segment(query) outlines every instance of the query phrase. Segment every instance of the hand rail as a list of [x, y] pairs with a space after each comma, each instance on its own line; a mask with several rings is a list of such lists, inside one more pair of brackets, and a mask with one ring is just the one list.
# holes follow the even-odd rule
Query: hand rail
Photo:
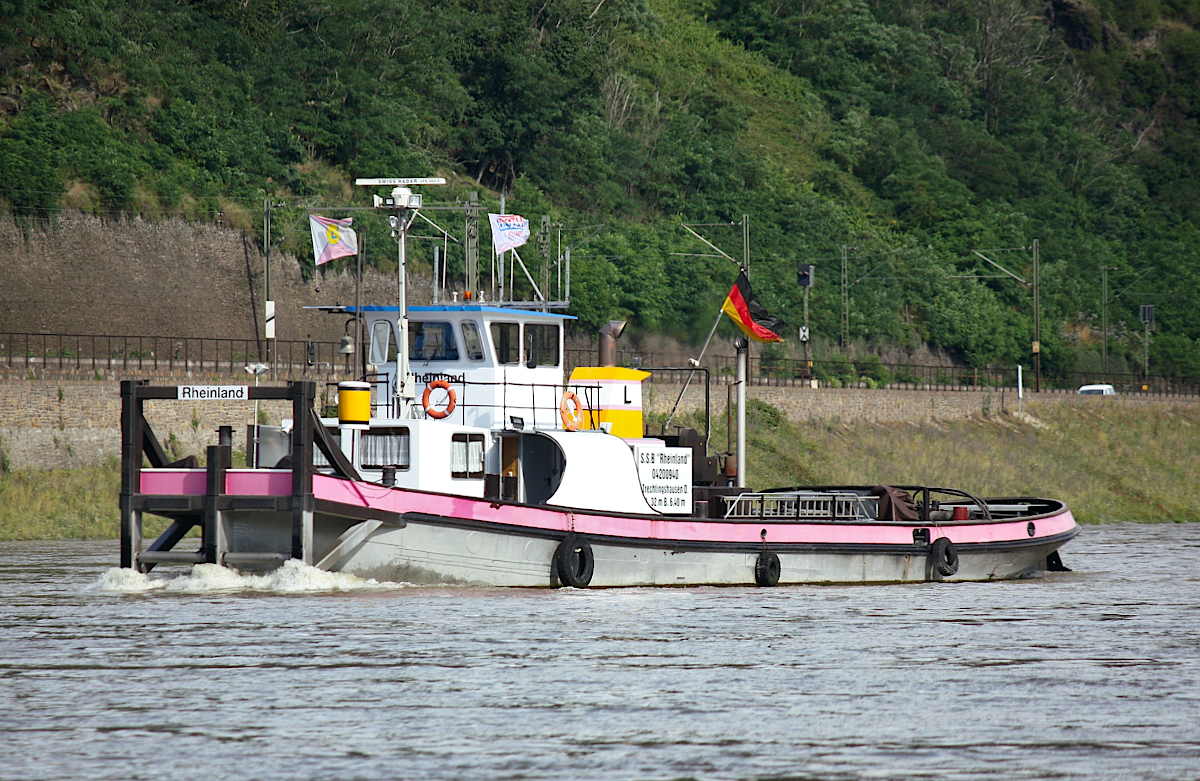
[[154, 336], [57, 334], [0, 333], [0, 366], [31, 370], [89, 373], [96, 372], [128, 374], [158, 372], [240, 373], [248, 363], [263, 362], [271, 364], [277, 379], [301, 377], [317, 373], [332, 375], [351, 374], [355, 372], [354, 363], [339, 353], [340, 342], [323, 342], [300, 340], [273, 340]]

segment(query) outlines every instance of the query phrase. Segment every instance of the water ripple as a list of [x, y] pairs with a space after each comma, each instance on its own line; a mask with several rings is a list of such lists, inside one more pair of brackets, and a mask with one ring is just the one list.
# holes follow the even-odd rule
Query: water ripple
[[243, 576], [204, 567], [156, 571], [149, 577], [114, 569], [115, 543], [0, 543], [0, 756], [0, 779], [246, 778], [349, 779], [780, 779], [1200, 779], [1200, 579], [1176, 574], [1200, 571], [1200, 525], [1136, 526], [1089, 527], [1063, 554], [1075, 572], [1003, 583], [834, 587], [563, 590], [445, 589], [351, 580], [292, 564], [271, 576]]

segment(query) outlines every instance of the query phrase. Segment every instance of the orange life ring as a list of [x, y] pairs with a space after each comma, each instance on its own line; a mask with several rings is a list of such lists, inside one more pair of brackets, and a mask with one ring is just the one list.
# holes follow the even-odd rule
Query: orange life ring
[[583, 417], [580, 413], [583, 407], [577, 395], [573, 392], [568, 390], [564, 393], [560, 402], [560, 416], [564, 429], [568, 431], [579, 431], [583, 422]]
[[[422, 399], [422, 404], [425, 412], [428, 417], [436, 419], [443, 419], [449, 416], [454, 410], [456, 406], [456, 394], [454, 390], [447, 381], [441, 380], [436, 380], [429, 383], [424, 391]], [[444, 410], [440, 410], [432, 407], [430, 401], [431, 392], [437, 388], [445, 389], [448, 392], [449, 398], [448, 404]]]

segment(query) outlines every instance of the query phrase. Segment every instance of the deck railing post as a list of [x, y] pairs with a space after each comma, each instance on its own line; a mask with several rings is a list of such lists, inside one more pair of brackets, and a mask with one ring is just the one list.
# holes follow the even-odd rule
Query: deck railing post
[[140, 493], [140, 475], [142, 456], [143, 427], [142, 402], [136, 393], [141, 381], [123, 380], [121, 384], [122, 406], [121, 419], [122, 441], [121, 452], [122, 458], [120, 504], [121, 526], [121, 542], [120, 565], [123, 569], [137, 567], [137, 557], [141, 549], [141, 512], [134, 507], [135, 494]]
[[316, 384], [311, 381], [294, 381], [289, 383], [293, 404], [293, 420], [291, 457], [292, 463], [292, 547], [291, 556], [309, 565], [313, 564], [313, 517], [315, 507], [312, 474], [313, 450], [312, 411], [316, 394]]
[[206, 450], [207, 459], [206, 492], [204, 510], [203, 543], [204, 562], [214, 564], [223, 564], [224, 555], [228, 552], [228, 538], [224, 513], [220, 508], [220, 500], [225, 491], [225, 480], [231, 457], [231, 446], [227, 443], [209, 446]]

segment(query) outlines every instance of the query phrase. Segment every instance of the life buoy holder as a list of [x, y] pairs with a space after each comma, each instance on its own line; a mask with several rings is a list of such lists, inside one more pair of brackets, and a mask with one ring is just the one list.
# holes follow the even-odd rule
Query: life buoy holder
[[[422, 406], [427, 416], [434, 419], [443, 419], [449, 416], [456, 407], [456, 393], [447, 381], [441, 380], [436, 380], [428, 383], [422, 397]], [[448, 403], [445, 409], [438, 409], [432, 405], [430, 399], [432, 391], [439, 388], [448, 391]]]
[[568, 431], [577, 431], [581, 428], [583, 421], [583, 416], [580, 414], [583, 407], [577, 395], [573, 392], [568, 390], [564, 393], [560, 402], [560, 416], [564, 429]]
[[928, 556], [927, 565], [928, 573], [927, 580], [940, 581], [957, 573], [959, 569], [959, 556], [953, 544], [945, 537], [939, 537], [932, 545]]

